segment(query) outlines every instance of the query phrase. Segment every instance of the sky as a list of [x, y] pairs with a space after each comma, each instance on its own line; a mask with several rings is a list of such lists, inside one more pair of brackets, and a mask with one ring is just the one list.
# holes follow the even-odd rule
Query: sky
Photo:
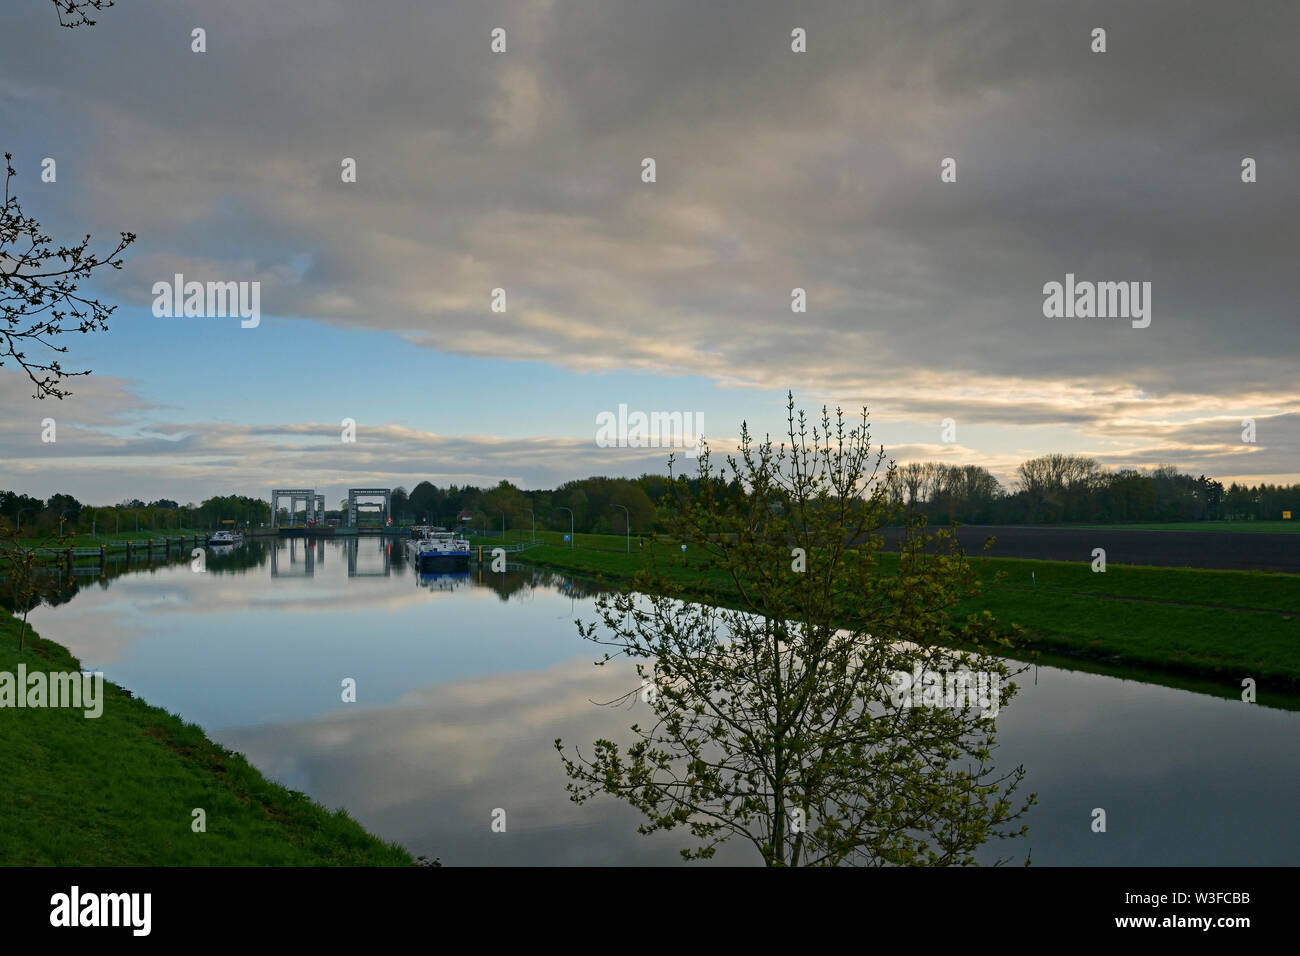
[[[782, 433], [788, 390], [802, 409], [870, 407], [873, 437], [894, 460], [981, 464], [1009, 484], [1019, 461], [1055, 451], [1091, 455], [1110, 468], [1162, 465], [1227, 481], [1300, 482], [1300, 399], [1297, 395], [1300, 161], [1300, 6], [1294, 3], [838, 2], [282, 0], [127, 0], [96, 15], [96, 26], [63, 30], [49, 0], [7, 0], [0, 30], [0, 143], [18, 172], [10, 188], [55, 238], [109, 250], [121, 230], [138, 234], [121, 270], [99, 275], [86, 288], [117, 307], [106, 333], [68, 337], [71, 398], [40, 401], [10, 359], [0, 371], [0, 487], [46, 497], [58, 490], [95, 504], [316, 487], [331, 505], [351, 487], [510, 481], [536, 489], [587, 476], [665, 472], [667, 449], [601, 446], [596, 419], [619, 409], [690, 413], [711, 449], [733, 449], [742, 421], [757, 435]], [[190, 282], [259, 282], [260, 322], [245, 329], [237, 317], [155, 315], [153, 286], [180, 273]], [[1045, 284], [1076, 281], [1150, 283], [1150, 325], [1136, 328], [1129, 318], [1045, 316]], [[40, 179], [44, 159], [56, 160], [55, 182]]]

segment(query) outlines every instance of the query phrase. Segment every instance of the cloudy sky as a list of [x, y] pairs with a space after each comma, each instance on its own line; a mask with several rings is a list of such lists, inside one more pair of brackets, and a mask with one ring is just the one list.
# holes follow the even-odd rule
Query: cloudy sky
[[[93, 291], [119, 306], [108, 333], [69, 339], [68, 368], [93, 368], [64, 402], [32, 401], [30, 384], [8, 364], [0, 373], [0, 487], [106, 503], [132, 496], [197, 500], [219, 492], [268, 495], [271, 485], [314, 486], [334, 502], [348, 486], [509, 480], [539, 488], [582, 476], [664, 470], [663, 450], [596, 446], [596, 415], [618, 409], [694, 412], [711, 446], [727, 446], [745, 419], [759, 432], [781, 428], [786, 389], [805, 407], [870, 405], [875, 436], [895, 459], [982, 463], [1007, 480], [1020, 460], [1054, 450], [1093, 454], [1109, 467], [1170, 464], [1223, 479], [1300, 481], [1299, 261], [1300, 5], [1293, 3], [842, 2], [287, 0], [122, 0], [91, 28], [63, 30], [49, 0], [6, 0], [0, 28], [0, 146], [13, 154], [22, 206], [62, 240], [138, 233], [123, 270], [101, 278]], [[1135, 329], [1126, 318], [1045, 318], [1043, 286], [1070, 273], [1081, 280], [1151, 282], [1151, 325]], [[179, 273], [190, 281], [260, 282], [261, 324], [243, 329], [238, 318], [154, 317], [152, 286]], [[340, 442], [342, 419], [357, 421], [356, 443]], [[57, 160], [57, 182], [40, 182], [45, 157]], [[57, 442], [41, 442], [43, 418], [57, 421]], [[1242, 183], [1243, 158], [1255, 159], [1258, 182]], [[807, 312], [791, 311], [793, 288], [806, 289]], [[1242, 442], [1244, 417], [1256, 419], [1257, 443]], [[193, 29], [206, 30], [206, 53], [192, 52]], [[356, 159], [356, 182], [342, 182], [343, 159]], [[806, 52], [791, 51], [793, 29], [806, 30]], [[943, 159], [955, 160], [956, 182], [940, 181]], [[506, 52], [491, 52], [493, 29], [505, 30]], [[494, 288], [506, 290], [506, 312], [491, 310]], [[956, 421], [956, 442], [943, 442], [942, 419]], [[1105, 28], [1106, 52], [1092, 52], [1095, 27]], [[642, 182], [644, 158], [655, 159], [656, 182]]]

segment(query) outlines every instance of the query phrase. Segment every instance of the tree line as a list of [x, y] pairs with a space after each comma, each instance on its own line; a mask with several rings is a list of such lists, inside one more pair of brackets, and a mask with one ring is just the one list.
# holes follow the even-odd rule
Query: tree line
[[982, 524], [1177, 522], [1212, 520], [1280, 520], [1283, 512], [1300, 509], [1300, 484], [1289, 485], [1222, 483], [1202, 475], [1192, 477], [1167, 464], [1151, 469], [1105, 469], [1092, 457], [1051, 453], [1019, 464], [1012, 487], [1005, 487], [983, 467], [912, 462], [897, 468], [884, 479], [890, 499], [897, 508], [925, 512], [931, 521]]
[[[1010, 524], [1180, 522], [1211, 520], [1279, 520], [1284, 511], [1300, 511], [1300, 485], [1222, 483], [1202, 475], [1194, 477], [1166, 464], [1150, 470], [1102, 468], [1094, 458], [1053, 453], [1021, 463], [1009, 488], [982, 466], [912, 462], [893, 468], [880, 479], [889, 502], [898, 512], [925, 513], [931, 523]], [[672, 481], [665, 475], [644, 474], [637, 478], [591, 477], [569, 481], [553, 489], [526, 490], [504, 479], [491, 487], [453, 484], [444, 488], [423, 480], [408, 492], [403, 486], [393, 489], [391, 516], [396, 524], [419, 523], [493, 531], [530, 529], [618, 534], [627, 528], [642, 533], [668, 530], [667, 501]], [[82, 533], [220, 526], [229, 521], [240, 527], [255, 527], [271, 521], [268, 501], [240, 495], [214, 496], [198, 504], [163, 499], [147, 502], [137, 498], [102, 507], [85, 505], [69, 494], [55, 494], [44, 500], [16, 492], [0, 491], [0, 517], [37, 535], [69, 530]], [[345, 501], [328, 515], [343, 518]]]
[[[1284, 511], [1300, 511], [1300, 485], [1222, 483], [1202, 475], [1191, 476], [1168, 464], [1152, 469], [1104, 469], [1093, 457], [1052, 453], [1021, 463], [1009, 488], [982, 466], [913, 462], [895, 467], [880, 479], [891, 505], [899, 512], [925, 513], [931, 523], [1008, 524], [1179, 522], [1211, 520], [1280, 520]], [[396, 488], [393, 497], [393, 519], [423, 521], [453, 527], [463, 515], [471, 528], [500, 529], [503, 515], [507, 529], [529, 529], [568, 530], [570, 508], [575, 528], [594, 533], [618, 533], [626, 527], [621, 507], [627, 507], [633, 531], [667, 531], [665, 502], [670, 486], [667, 476], [646, 474], [634, 479], [594, 477], [571, 481], [551, 490], [524, 490], [505, 480], [488, 489], [471, 486], [441, 488], [425, 480], [409, 492]]]
[[0, 491], [0, 520], [15, 532], [21, 530], [24, 536], [46, 537], [60, 533], [69, 534], [132, 532], [162, 532], [183, 528], [213, 528], [231, 522], [241, 527], [254, 526], [269, 522], [270, 508], [266, 501], [239, 495], [215, 496], [196, 504], [181, 505], [176, 501], [164, 498], [149, 502], [136, 498], [126, 499], [115, 505], [95, 506], [82, 503], [72, 495], [59, 493], [44, 499], [12, 491]]

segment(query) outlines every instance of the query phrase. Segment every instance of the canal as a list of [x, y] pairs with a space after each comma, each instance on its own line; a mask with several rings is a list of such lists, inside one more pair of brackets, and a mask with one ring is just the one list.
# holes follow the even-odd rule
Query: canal
[[[85, 580], [67, 602], [34, 610], [30, 620], [41, 635], [66, 645], [84, 665], [201, 727], [215, 740], [243, 754], [266, 775], [333, 808], [345, 808], [372, 832], [449, 865], [674, 864], [688, 834], [638, 835], [639, 814], [607, 797], [579, 806], [569, 801], [555, 739], [585, 745], [601, 737], [630, 742], [629, 726], [650, 712], [643, 702], [601, 707], [639, 685], [631, 670], [593, 666], [597, 648], [578, 637], [574, 619], [595, 620], [591, 585], [532, 569], [454, 576], [419, 575], [382, 539], [259, 542], [209, 557], [201, 573], [185, 563], [135, 569], [105, 581]], [[1034, 865], [1296, 865], [1300, 854], [1300, 713], [1126, 679], [1039, 665], [1019, 677], [1020, 692], [998, 717], [998, 769], [1026, 768], [1022, 793], [1037, 792], [1039, 803], [1026, 814], [1029, 837], [985, 846], [981, 861], [1031, 856]], [[733, 841], [718, 852], [717, 863], [756, 864], [754, 849]], [[1106, 810], [1106, 833], [1092, 831], [1094, 808]], [[356, 703], [343, 701], [346, 680], [355, 681]]]

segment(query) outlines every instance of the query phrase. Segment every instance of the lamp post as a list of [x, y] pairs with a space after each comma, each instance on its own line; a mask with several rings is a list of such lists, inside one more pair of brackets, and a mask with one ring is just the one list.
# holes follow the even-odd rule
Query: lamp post
[[613, 507], [619, 508], [625, 511], [626, 521], [626, 532], [627, 536], [626, 553], [630, 554], [630, 512], [626, 506], [615, 504], [613, 504]]
[[21, 518], [24, 513], [30, 513], [32, 509], [19, 509], [16, 521], [16, 533], [21, 533]]
[[571, 532], [570, 539], [571, 549], [575, 547], [574, 517], [573, 509], [557, 506], [557, 510], [563, 510], [568, 511], [571, 517]]
[[536, 539], [535, 528], [535, 514], [533, 509], [528, 509], [530, 517], [532, 523], [531, 540], [534, 543]]
[[506, 519], [504, 511], [501, 511], [502, 521], [502, 540], [504, 545], [506, 534]]

